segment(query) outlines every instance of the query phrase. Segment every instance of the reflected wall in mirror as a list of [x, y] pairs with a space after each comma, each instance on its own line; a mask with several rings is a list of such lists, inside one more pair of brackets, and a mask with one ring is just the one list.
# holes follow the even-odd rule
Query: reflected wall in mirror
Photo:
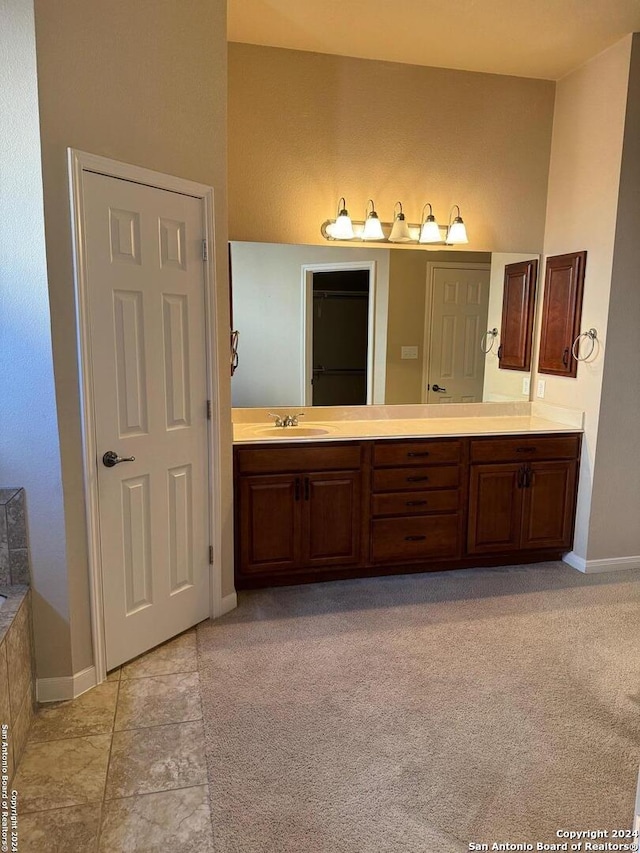
[[232, 405], [238, 407], [283, 407], [320, 405], [394, 404], [530, 400], [524, 381], [529, 374], [499, 368], [500, 334], [487, 340], [493, 346], [485, 356], [480, 346], [486, 330], [501, 327], [506, 265], [539, 257], [531, 253], [486, 253], [465, 251], [303, 245], [233, 242], [230, 249], [234, 327], [240, 331], [239, 364], [232, 380]]

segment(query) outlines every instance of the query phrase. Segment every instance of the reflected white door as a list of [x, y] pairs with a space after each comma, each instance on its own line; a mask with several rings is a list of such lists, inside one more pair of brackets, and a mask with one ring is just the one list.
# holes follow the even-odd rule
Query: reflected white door
[[490, 278], [490, 265], [460, 266], [448, 265], [434, 266], [431, 271], [431, 303], [430, 344], [425, 350], [428, 360], [423, 373], [425, 381], [424, 401], [429, 403], [482, 402], [485, 358], [480, 349], [480, 338], [486, 330], [488, 310]]
[[[93, 173], [84, 173], [84, 235], [86, 251], [98, 471], [98, 496], [107, 666], [108, 670], [160, 643], [209, 616], [209, 513], [205, 298], [202, 246], [205, 225], [202, 201], [192, 197]], [[107, 468], [101, 459], [108, 450], [128, 460]]]

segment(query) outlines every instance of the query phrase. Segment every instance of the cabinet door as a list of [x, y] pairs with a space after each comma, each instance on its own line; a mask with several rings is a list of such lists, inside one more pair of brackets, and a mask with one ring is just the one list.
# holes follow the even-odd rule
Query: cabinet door
[[570, 377], [577, 376], [577, 361], [572, 357], [571, 347], [580, 330], [580, 325], [586, 258], [586, 251], [547, 258], [538, 368], [540, 372]]
[[246, 476], [239, 478], [240, 491], [239, 502], [240, 572], [248, 574], [265, 573], [296, 568], [300, 560], [300, 518], [301, 478], [295, 475], [274, 475], [270, 476]]
[[467, 549], [469, 554], [500, 553], [518, 550], [520, 545], [523, 494], [522, 481], [523, 465], [514, 463], [506, 464], [480, 464], [471, 466], [469, 502], [469, 519]]
[[546, 461], [528, 463], [526, 478], [526, 488], [522, 490], [524, 503], [523, 510], [523, 522], [521, 544], [523, 549], [532, 549], [558, 547], [570, 548], [572, 543], [573, 521], [576, 487], [577, 465], [575, 461]]
[[538, 261], [533, 259], [505, 266], [502, 319], [498, 355], [500, 368], [525, 371], [530, 369], [532, 335], [534, 315], [535, 292], [537, 279]]
[[360, 537], [362, 515], [361, 480], [360, 473], [355, 471], [302, 474], [304, 498], [302, 505], [302, 563], [308, 566], [324, 566], [354, 564], [361, 560]]

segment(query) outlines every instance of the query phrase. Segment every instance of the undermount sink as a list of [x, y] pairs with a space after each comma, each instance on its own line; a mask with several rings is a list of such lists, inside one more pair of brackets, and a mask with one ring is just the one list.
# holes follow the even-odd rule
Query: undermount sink
[[329, 434], [330, 429], [322, 427], [300, 426], [294, 426], [285, 428], [272, 426], [272, 427], [257, 428], [251, 431], [257, 435], [262, 436], [275, 436], [287, 438], [318, 436]]

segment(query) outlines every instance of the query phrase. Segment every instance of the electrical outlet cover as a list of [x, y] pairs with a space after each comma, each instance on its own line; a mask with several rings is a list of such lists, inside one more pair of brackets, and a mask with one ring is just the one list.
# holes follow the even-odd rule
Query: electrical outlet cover
[[522, 379], [522, 394], [528, 396], [530, 393], [530, 379], [529, 377]]
[[537, 385], [537, 397], [542, 399], [545, 395], [545, 388], [546, 384], [545, 380], [538, 380]]

